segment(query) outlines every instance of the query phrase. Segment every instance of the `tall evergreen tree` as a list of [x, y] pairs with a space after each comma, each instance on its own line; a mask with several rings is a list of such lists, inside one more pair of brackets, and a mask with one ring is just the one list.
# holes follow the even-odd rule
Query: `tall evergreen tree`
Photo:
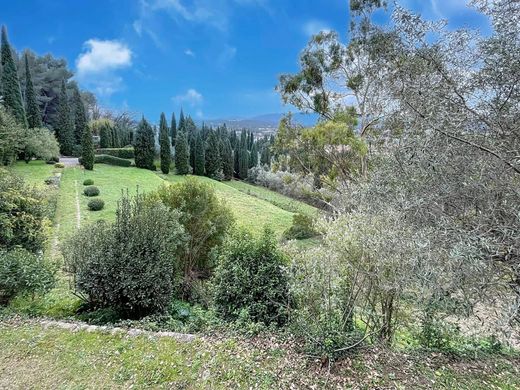
[[78, 86], [74, 82], [73, 93], [73, 97], [74, 123], [74, 132], [76, 144], [81, 144], [83, 136], [88, 126], [86, 113], [85, 106], [82, 99]]
[[3, 103], [9, 112], [10, 111], [20, 125], [27, 128], [27, 123], [17, 71], [11, 47], [8, 41], [6, 27], [2, 25], [1, 38], [1, 62], [2, 66], [1, 83], [2, 88], [1, 93], [3, 97]]
[[270, 164], [271, 159], [270, 152], [270, 147], [268, 143], [266, 144], [264, 144], [261, 154], [261, 159], [260, 161], [262, 165], [266, 165], [269, 166]]
[[220, 152], [219, 140], [216, 132], [212, 130], [209, 132], [207, 141], [206, 142], [205, 167], [207, 176], [216, 179], [221, 177], [221, 172], [222, 162]]
[[72, 121], [69, 103], [66, 88], [65, 80], [62, 80], [59, 98], [58, 113], [58, 117], [55, 130], [60, 146], [60, 152], [64, 155], [72, 155], [74, 146], [74, 126]]
[[230, 141], [227, 137], [223, 143], [223, 147], [222, 160], [222, 169], [224, 177], [224, 180], [231, 180], [233, 176], [233, 154]]
[[253, 142], [251, 149], [249, 161], [249, 169], [258, 165], [258, 158], [257, 143], [255, 142]]
[[179, 132], [181, 131], [185, 131], [186, 129], [186, 120], [183, 111], [183, 109], [181, 108], [179, 120], [177, 131]]
[[147, 122], [145, 118], [143, 117], [139, 124], [136, 132], [134, 148], [135, 162], [136, 167], [155, 170], [154, 160], [155, 154], [155, 144], [154, 131], [151, 125]]
[[24, 57], [25, 61], [25, 74], [26, 78], [25, 89], [25, 94], [26, 112], [28, 127], [31, 128], [38, 128], [42, 127], [41, 115], [38, 104], [30, 71], [28, 57], [26, 52]]
[[240, 179], [244, 180], [247, 179], [248, 175], [249, 163], [249, 153], [246, 147], [240, 149], [239, 160], [239, 175]]
[[189, 174], [190, 169], [189, 168], [189, 150], [188, 141], [185, 132], [178, 129], [177, 136], [175, 144], [175, 164], [176, 170], [178, 175], [184, 175]]
[[95, 155], [94, 152], [94, 147], [92, 133], [90, 126], [86, 125], [83, 132], [82, 137], [81, 147], [82, 153], [81, 151], [82, 164], [86, 170], [92, 170], [94, 166]]
[[238, 142], [237, 145], [233, 151], [233, 169], [234, 177], [239, 178], [239, 166], [240, 152], [240, 148]]
[[170, 133], [171, 141], [171, 145], [174, 146], [175, 146], [175, 141], [177, 134], [177, 125], [175, 115], [175, 113], [172, 113], [171, 124]]
[[196, 138], [195, 149], [195, 153], [194, 174], [196, 175], [203, 176], [205, 173], [205, 147], [203, 138], [201, 132], [199, 132]]
[[161, 113], [160, 122], [160, 129], [159, 134], [160, 148], [161, 170], [164, 174], [168, 174], [170, 170], [171, 160], [171, 149], [170, 145], [169, 134], [168, 136], [169, 131], [165, 115], [164, 113]]

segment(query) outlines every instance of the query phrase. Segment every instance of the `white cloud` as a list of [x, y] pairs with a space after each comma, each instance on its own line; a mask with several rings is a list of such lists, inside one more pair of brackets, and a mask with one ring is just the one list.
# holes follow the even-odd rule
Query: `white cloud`
[[184, 54], [188, 56], [195, 57], [195, 53], [190, 49], [189, 48], [185, 50], [184, 53]]
[[83, 74], [100, 73], [130, 66], [132, 58], [132, 52], [126, 45], [118, 41], [91, 39], [85, 42], [86, 51], [78, 56], [76, 62], [76, 66], [79, 74]]
[[306, 22], [303, 26], [303, 31], [306, 35], [310, 36], [315, 35], [322, 31], [324, 32], [328, 32], [331, 30], [329, 26], [325, 23], [323, 21], [315, 20], [311, 20]]
[[179, 104], [186, 103], [193, 107], [202, 104], [203, 100], [203, 98], [202, 94], [197, 91], [197, 90], [193, 88], [189, 88], [184, 94], [175, 96], [172, 99]]

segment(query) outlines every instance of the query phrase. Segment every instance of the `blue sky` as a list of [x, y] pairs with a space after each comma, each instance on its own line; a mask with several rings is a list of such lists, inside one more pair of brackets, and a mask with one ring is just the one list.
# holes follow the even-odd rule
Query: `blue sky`
[[[348, 20], [348, 0], [55, 0], [5, 1], [0, 18], [0, 23], [7, 25], [11, 43], [19, 50], [29, 47], [40, 54], [49, 52], [58, 57], [66, 58], [81, 86], [96, 93], [101, 104], [116, 109], [126, 109], [155, 121], [161, 112], [179, 111], [180, 107], [197, 119], [247, 116], [286, 111], [274, 89], [279, 74], [298, 71], [298, 55], [312, 34], [324, 29], [335, 29], [346, 39]], [[422, 14], [429, 19], [447, 18], [453, 28], [465, 25], [486, 29], [485, 21], [473, 11], [466, 9], [464, 0], [400, 0], [399, 3]]]

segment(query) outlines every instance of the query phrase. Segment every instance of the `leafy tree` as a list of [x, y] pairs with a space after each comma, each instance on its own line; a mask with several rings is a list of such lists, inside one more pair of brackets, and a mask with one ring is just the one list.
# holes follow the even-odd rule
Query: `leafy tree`
[[177, 125], [174, 111], [172, 114], [171, 123], [170, 138], [171, 136], [171, 144], [174, 148], [177, 134]]
[[188, 141], [186, 135], [184, 131], [179, 130], [177, 133], [177, 138], [175, 144], [175, 165], [177, 174], [181, 175], [185, 175], [189, 174], [190, 170], [189, 163], [189, 150]]
[[61, 91], [60, 91], [58, 111], [58, 120], [56, 124], [55, 130], [60, 147], [60, 150], [63, 155], [72, 155], [74, 146], [74, 125], [71, 116], [70, 108], [67, 93], [65, 80], [62, 80]]
[[1, 63], [2, 67], [1, 82], [3, 101], [3, 103], [8, 110], [11, 111], [16, 120], [24, 127], [27, 127], [27, 121], [23, 104], [19, 80], [12, 50], [8, 40], [6, 27], [2, 25], [1, 38]]
[[222, 160], [220, 155], [219, 146], [219, 140], [217, 136], [215, 131], [211, 130], [209, 133], [206, 143], [205, 163], [206, 173], [207, 176], [216, 179], [221, 177], [222, 171]]
[[168, 131], [169, 133], [168, 127], [164, 113], [162, 113], [160, 119], [160, 148], [161, 166], [161, 170], [164, 174], [168, 174], [170, 170], [171, 160], [171, 154], [170, 141], [168, 135]]
[[9, 112], [0, 103], [0, 165], [11, 165], [16, 159], [18, 153], [22, 151], [24, 146], [24, 142], [23, 138], [25, 132], [23, 128]]
[[154, 132], [151, 126], [144, 117], [143, 117], [138, 126], [134, 145], [135, 161], [136, 167], [146, 169], [155, 170], [154, 160], [155, 154], [155, 147]]
[[197, 135], [195, 146], [195, 155], [194, 174], [196, 175], [203, 176], [205, 172], [205, 147], [201, 132], [200, 131]]
[[231, 144], [229, 139], [227, 138], [226, 138], [223, 143], [224, 144], [222, 156], [222, 169], [224, 177], [224, 180], [231, 180], [233, 176], [233, 152], [231, 148]]
[[25, 90], [25, 100], [28, 128], [41, 128], [42, 126], [41, 115], [36, 97], [36, 96], [29, 67], [29, 65], [27, 54], [24, 56], [25, 60], [25, 75], [26, 79]]
[[24, 155], [26, 162], [29, 162], [33, 157], [39, 159], [45, 160], [47, 161], [55, 159], [59, 157], [59, 145], [54, 135], [46, 128], [30, 128], [32, 129], [27, 129], [24, 141], [25, 148], [24, 149]]
[[95, 159], [95, 154], [91, 127], [87, 125], [84, 130], [82, 137], [81, 149], [82, 151], [81, 156], [82, 160], [82, 164], [86, 170], [93, 170]]
[[82, 138], [88, 126], [86, 113], [84, 104], [78, 87], [76, 83], [73, 83], [73, 92], [72, 101], [74, 113], [74, 127], [75, 143], [79, 145], [82, 143]]
[[249, 164], [249, 169], [258, 165], [258, 158], [257, 143], [255, 142], [253, 142], [253, 144], [251, 148]]

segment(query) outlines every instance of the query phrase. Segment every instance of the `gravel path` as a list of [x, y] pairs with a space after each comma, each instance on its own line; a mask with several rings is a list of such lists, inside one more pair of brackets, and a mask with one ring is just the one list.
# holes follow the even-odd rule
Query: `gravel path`
[[70, 167], [79, 166], [79, 159], [74, 157], [60, 157], [59, 162], [64, 164], [66, 167]]

